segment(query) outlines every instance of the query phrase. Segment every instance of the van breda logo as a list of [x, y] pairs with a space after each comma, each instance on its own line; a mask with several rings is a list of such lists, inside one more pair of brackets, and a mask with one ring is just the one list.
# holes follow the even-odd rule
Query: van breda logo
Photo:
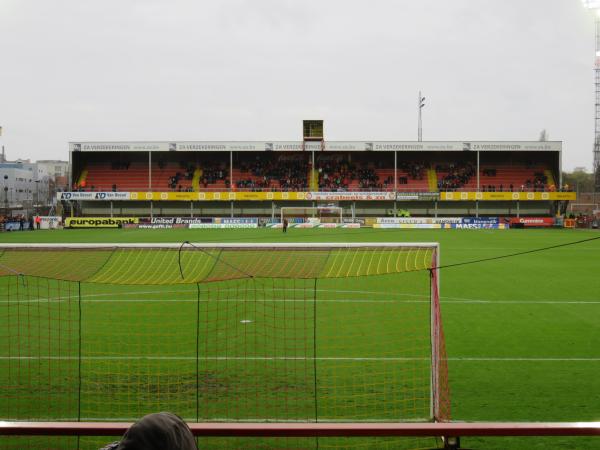
[[81, 144], [79, 143], [74, 143], [73, 146], [73, 151], [81, 151]]
[[177, 149], [177, 144], [175, 143], [169, 143], [169, 151], [176, 151]]
[[63, 200], [67, 200], [71, 199], [72, 195], [72, 193], [68, 192], [63, 192], [62, 194], [61, 192], [60, 199]]
[[471, 149], [471, 143], [469, 142], [463, 142], [463, 151], [470, 151]]

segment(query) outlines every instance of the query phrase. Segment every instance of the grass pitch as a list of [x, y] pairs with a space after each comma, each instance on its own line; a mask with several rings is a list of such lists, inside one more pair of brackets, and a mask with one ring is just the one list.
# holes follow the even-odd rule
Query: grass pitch
[[[597, 421], [600, 401], [600, 278], [597, 274], [600, 244], [598, 240], [586, 243], [474, 264], [447, 268], [441, 271], [441, 301], [449, 364], [453, 419], [471, 421]], [[594, 232], [559, 230], [309, 230], [291, 230], [284, 236], [280, 230], [75, 230], [10, 233], [0, 236], [1, 242], [181, 242], [185, 240], [203, 242], [440, 242], [442, 266], [516, 253], [598, 236]], [[598, 439], [562, 438], [522, 438], [516, 439], [483, 438], [462, 440], [465, 448], [509, 448], [522, 449], [555, 447], [590, 449], [598, 446]], [[355, 313], [344, 312], [344, 304], [333, 306], [330, 315], [356, 317]], [[168, 316], [168, 311], [153, 310], [155, 319]], [[243, 413], [243, 404], [237, 407]]]

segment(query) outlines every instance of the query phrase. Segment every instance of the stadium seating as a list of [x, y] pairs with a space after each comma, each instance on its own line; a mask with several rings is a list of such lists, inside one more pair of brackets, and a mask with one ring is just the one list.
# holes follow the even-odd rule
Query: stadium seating
[[[393, 161], [387, 160], [374, 161], [367, 155], [352, 156], [345, 154], [323, 155], [316, 158], [314, 182], [311, 183], [311, 170], [308, 154], [281, 154], [265, 153], [237, 155], [234, 163], [231, 187], [228, 155], [194, 157], [188, 154], [186, 159], [174, 161], [159, 158], [153, 161], [150, 180], [147, 161], [139, 160], [116, 161], [90, 160], [82, 169], [76, 183], [79, 189], [101, 191], [190, 191], [249, 190], [298, 191], [307, 190], [318, 182], [319, 191], [393, 191], [395, 187]], [[411, 192], [423, 192], [451, 190], [477, 191], [477, 176], [473, 160], [461, 155], [452, 159], [440, 159], [438, 154], [436, 161], [433, 157], [428, 159], [412, 160], [412, 155], [398, 162], [396, 187], [398, 191]], [[534, 165], [525, 161], [489, 161], [481, 164], [479, 174], [481, 190], [491, 191], [527, 191], [552, 190], [556, 183], [547, 163], [538, 163]]]

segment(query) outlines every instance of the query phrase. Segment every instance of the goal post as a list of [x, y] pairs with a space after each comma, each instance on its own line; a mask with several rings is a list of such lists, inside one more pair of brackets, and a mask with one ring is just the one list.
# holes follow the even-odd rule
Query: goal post
[[307, 207], [285, 206], [280, 208], [280, 214], [281, 222], [283, 222], [284, 218], [290, 217], [294, 217], [306, 219], [308, 221], [311, 219], [315, 219], [322, 223], [343, 223], [343, 208], [339, 206], [325, 206]]
[[[439, 301], [439, 245], [427, 243], [186, 244], [24, 244], [0, 246], [0, 327], [5, 332], [0, 342], [0, 421], [34, 421], [129, 422], [151, 412], [170, 410], [190, 422], [241, 423], [401, 423], [446, 422], [450, 420], [450, 402], [444, 338]], [[402, 438], [364, 438], [322, 437], [320, 447], [387, 446], [398, 448], [433, 446], [432, 441], [406, 441]], [[249, 439], [233, 443], [206, 437], [206, 448], [265, 444]], [[311, 448], [315, 442], [292, 438], [269, 446]], [[22, 445], [11, 438], [0, 437], [10, 447], [49, 448], [49, 443]], [[99, 439], [81, 438], [81, 448], [98, 448]]]

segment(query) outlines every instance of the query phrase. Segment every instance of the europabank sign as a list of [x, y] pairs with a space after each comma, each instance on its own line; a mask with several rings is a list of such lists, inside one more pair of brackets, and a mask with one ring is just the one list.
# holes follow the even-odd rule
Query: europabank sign
[[306, 200], [327, 201], [348, 201], [371, 200], [395, 200], [395, 192], [309, 192], [305, 196]]
[[93, 142], [69, 143], [71, 152], [132, 152], [136, 151], [145, 152], [161, 151], [198, 152], [210, 152], [279, 151], [283, 152], [316, 151], [344, 152], [353, 151], [393, 151], [397, 152], [446, 151], [562, 151], [562, 142], [516, 141], [434, 141], [426, 142], [404, 141], [335, 141], [315, 142], [288, 141], [166, 141], [164, 142]]

